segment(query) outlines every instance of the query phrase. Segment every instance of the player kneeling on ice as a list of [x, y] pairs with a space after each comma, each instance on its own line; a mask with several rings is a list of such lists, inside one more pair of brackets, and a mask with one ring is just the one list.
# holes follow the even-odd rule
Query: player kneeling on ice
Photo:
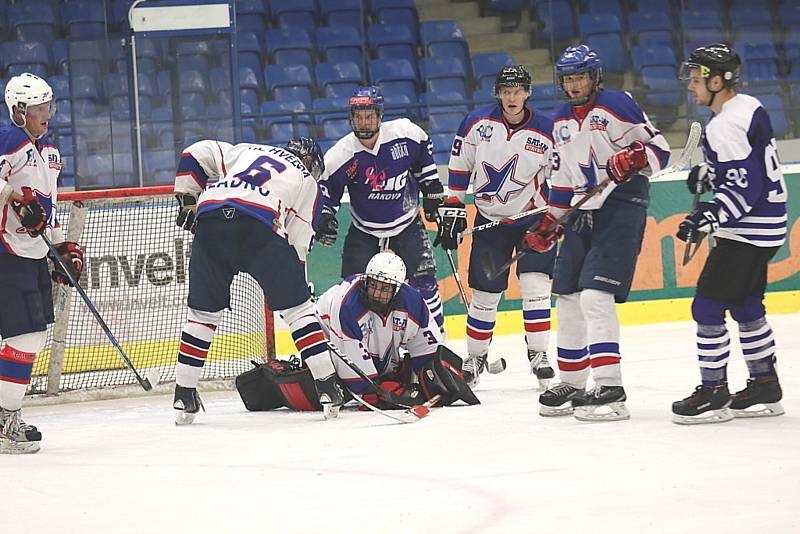
[[230, 287], [234, 276], [240, 272], [247, 272], [259, 283], [272, 309], [277, 310], [288, 324], [294, 341], [303, 361], [311, 371], [317, 392], [315, 399], [324, 404], [341, 405], [341, 390], [336, 387], [334, 367], [328, 352], [325, 337], [316, 316], [305, 274], [304, 262], [314, 235], [320, 197], [317, 181], [324, 170], [324, 160], [318, 144], [311, 138], [291, 139], [284, 148], [247, 143], [235, 145], [209, 140], [197, 142], [183, 151], [177, 171], [175, 191], [180, 206], [176, 224], [195, 233], [189, 267], [188, 319], [182, 333], [177, 362], [174, 407], [177, 411], [176, 424], [190, 424], [202, 405], [196, 389], [215, 330], [221, 321], [223, 309], [230, 306]]
[[[364, 274], [352, 276], [325, 292], [317, 301], [318, 316], [331, 345], [332, 359], [346, 396], [354, 396], [382, 410], [407, 408], [421, 405], [438, 395], [438, 404], [448, 405], [460, 400], [471, 405], [480, 403], [463, 378], [462, 359], [443, 345], [440, 331], [420, 293], [405, 282], [406, 269], [401, 257], [382, 251], [370, 260]], [[312, 396], [311, 380], [307, 369], [292, 362], [272, 361], [237, 378], [237, 386], [245, 404], [250, 410], [267, 410], [286, 406], [299, 410], [321, 409]]]

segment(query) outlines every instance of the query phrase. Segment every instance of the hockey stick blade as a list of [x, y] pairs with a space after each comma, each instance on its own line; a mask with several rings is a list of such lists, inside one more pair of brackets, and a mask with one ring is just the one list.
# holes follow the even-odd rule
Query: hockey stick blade
[[373, 405], [364, 399], [359, 395], [351, 393], [352, 397], [359, 403], [374, 412], [404, 424], [412, 424], [427, 416], [430, 411], [428, 403], [435, 400], [439, 400], [437, 395], [425, 404], [411, 407], [404, 411], [393, 411], [383, 410]]
[[506, 370], [507, 366], [506, 362], [504, 358], [500, 358], [493, 362], [487, 363], [487, 371], [491, 374], [497, 374], [501, 373]]

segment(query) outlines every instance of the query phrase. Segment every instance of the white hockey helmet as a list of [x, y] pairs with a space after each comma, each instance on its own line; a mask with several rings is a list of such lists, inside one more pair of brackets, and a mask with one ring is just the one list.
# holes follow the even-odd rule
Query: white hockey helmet
[[11, 78], [8, 82], [5, 88], [5, 102], [8, 108], [12, 123], [14, 119], [13, 107], [16, 106], [19, 111], [24, 115], [28, 106], [33, 106], [53, 101], [53, 90], [45, 80], [31, 73], [23, 73]]
[[406, 266], [400, 257], [390, 252], [380, 252], [371, 258], [365, 270], [364, 294], [368, 308], [379, 313], [385, 313], [389, 310], [393, 299], [406, 279]]

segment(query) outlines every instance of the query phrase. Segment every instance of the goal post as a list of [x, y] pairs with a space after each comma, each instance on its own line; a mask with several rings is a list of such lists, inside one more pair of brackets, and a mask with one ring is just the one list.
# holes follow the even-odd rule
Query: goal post
[[[175, 225], [176, 205], [171, 186], [58, 193], [58, 216], [69, 240], [80, 243], [85, 253], [81, 284], [137, 369], [143, 372], [158, 367], [162, 381], [174, 381], [174, 370], [181, 331], [187, 317], [188, 267], [193, 235]], [[81, 298], [70, 288], [54, 284], [55, 323], [48, 330], [48, 341], [35, 364], [28, 393], [53, 395], [69, 391], [107, 389], [135, 384], [135, 376], [125, 366]], [[251, 360], [259, 362], [274, 357], [275, 349], [273, 315], [257, 282], [247, 274], [239, 274], [234, 279], [231, 290], [231, 306], [225, 313], [213, 339], [201, 380], [230, 379], [251, 367]]]

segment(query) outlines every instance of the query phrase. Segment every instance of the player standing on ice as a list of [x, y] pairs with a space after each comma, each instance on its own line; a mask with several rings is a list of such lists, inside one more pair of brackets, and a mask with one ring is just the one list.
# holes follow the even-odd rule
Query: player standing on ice
[[190, 424], [202, 405], [196, 389], [214, 333], [222, 317], [223, 309], [230, 306], [230, 284], [238, 272], [248, 272], [260, 285], [272, 309], [278, 311], [289, 326], [295, 344], [303, 361], [310, 369], [326, 415], [335, 417], [343, 400], [322, 330], [316, 317], [305, 273], [304, 263], [313, 238], [321, 204], [317, 181], [324, 171], [324, 160], [318, 144], [311, 138], [291, 139], [284, 148], [254, 144], [231, 144], [210, 140], [200, 141], [187, 148], [181, 156], [176, 175], [175, 193], [179, 204], [178, 225], [195, 233], [189, 267], [188, 320], [182, 332], [177, 360], [174, 404], [177, 424]]
[[[525, 104], [531, 93], [531, 76], [523, 65], [505, 66], [497, 76], [493, 91], [499, 103], [478, 107], [463, 120], [454, 139], [449, 165], [449, 197], [440, 208], [441, 225], [438, 240], [446, 250], [456, 250], [462, 239], [461, 234], [467, 227], [465, 203], [466, 190], [472, 181], [477, 211], [474, 226], [547, 205], [546, 186], [552, 149], [552, 118], [535, 111]], [[469, 285], [472, 291], [466, 326], [468, 354], [464, 367], [474, 387], [485, 367], [499, 302], [508, 285], [508, 272], [492, 280], [488, 277], [486, 265], [500, 266], [510, 259], [515, 249], [521, 246], [526, 230], [542, 216], [536, 215], [473, 234], [469, 268]], [[528, 357], [531, 369], [543, 390], [554, 375], [547, 358], [550, 327], [550, 296], [555, 250], [521, 256], [516, 266], [523, 299], [523, 314]]]
[[[11, 78], [5, 89], [5, 100], [13, 124], [0, 129], [0, 204], [2, 211], [0, 230], [0, 357], [0, 453], [36, 453], [40, 448], [41, 434], [35, 426], [25, 423], [21, 416], [22, 400], [31, 378], [32, 368], [37, 354], [44, 347], [47, 325], [54, 321], [51, 278], [47, 264], [48, 246], [39, 236], [47, 234], [64, 261], [73, 264], [76, 276], [80, 275], [83, 263], [83, 251], [77, 243], [66, 242], [56, 218], [57, 179], [62, 165], [59, 151], [47, 134], [49, 120], [55, 112], [52, 89], [44, 80], [32, 74], [25, 73]], [[68, 283], [65, 273], [55, 264], [52, 280], [64, 284]]]
[[353, 132], [340, 139], [325, 155], [325, 164], [330, 174], [319, 184], [325, 198], [317, 239], [323, 245], [330, 246], [335, 243], [338, 233], [336, 216], [345, 187], [349, 193], [352, 222], [344, 243], [341, 272], [343, 278], [363, 272], [370, 258], [379, 251], [390, 249], [402, 258], [411, 273], [409, 283], [422, 294], [439, 328], [444, 329], [443, 309], [436, 278], [436, 267], [430, 240], [419, 213], [419, 193], [423, 193], [423, 210], [427, 221], [434, 222], [444, 194], [433, 159], [431, 140], [422, 129], [406, 118], [382, 122], [384, 99], [379, 87], [369, 86], [356, 89], [350, 100], [350, 121]]
[[[702, 144], [706, 163], [693, 167], [687, 180], [688, 190], [697, 195], [713, 190], [711, 201], [700, 202], [679, 226], [677, 237], [684, 241], [697, 242], [713, 231], [716, 244], [709, 255], [698, 280], [691, 313], [697, 324], [697, 343], [701, 382], [692, 395], [672, 405], [674, 423], [686, 424], [726, 422], [736, 417], [774, 416], [785, 413], [780, 404], [782, 393], [775, 366], [775, 344], [772, 331], [766, 319], [763, 301], [767, 278], [767, 266], [785, 240], [787, 225], [786, 205], [787, 193], [769, 115], [756, 98], [736, 92], [742, 63], [735, 50], [723, 43], [696, 48], [681, 67], [680, 78], [689, 80], [688, 87], [698, 105], [710, 107], [713, 114], [705, 128]], [[728, 391], [726, 369], [729, 356], [730, 338], [725, 323], [726, 310], [738, 324], [740, 342], [750, 376], [745, 389], [731, 396]]]
[[[568, 100], [556, 113], [553, 131], [555, 146], [548, 213], [525, 238], [529, 248], [540, 252], [549, 251], [564, 234], [556, 262], [553, 289], [557, 297], [558, 330], [557, 347], [561, 382], [540, 395], [540, 415], [548, 416], [574, 414], [578, 420], [617, 420], [629, 418], [620, 367], [619, 328], [614, 302], [624, 302], [628, 295], [643, 237], [649, 200], [649, 176], [663, 168], [671, 154], [667, 142], [627, 92], [601, 88], [602, 76], [601, 61], [596, 52], [585, 45], [567, 48], [555, 65], [558, 81]], [[612, 182], [563, 222], [558, 217], [607, 178]], [[595, 385], [594, 390], [584, 393], [591, 366]]]

